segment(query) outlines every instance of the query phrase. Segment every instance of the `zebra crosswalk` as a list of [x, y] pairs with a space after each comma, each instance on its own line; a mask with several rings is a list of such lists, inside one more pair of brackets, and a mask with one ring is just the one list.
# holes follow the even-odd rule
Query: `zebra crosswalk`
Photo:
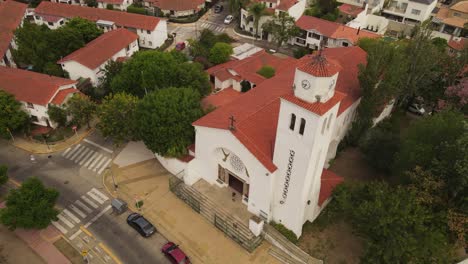
[[[69, 205], [64, 209], [60, 213], [57, 217], [59, 220], [51, 222], [59, 231], [65, 235], [70, 231], [76, 227], [80, 225], [84, 225], [84, 220], [92, 217], [90, 216], [96, 217], [93, 213], [100, 214], [96, 212], [110, 199], [104, 194], [95, 188], [93, 188], [73, 203]], [[103, 210], [108, 210], [110, 206], [108, 206]]]
[[79, 144], [69, 148], [62, 153], [62, 156], [67, 159], [72, 161], [77, 164], [97, 173], [97, 174], [101, 174], [110, 163], [111, 162], [111, 158], [107, 156], [109, 154], [104, 154], [87, 146], [84, 144]]
[[199, 22], [201, 27], [208, 29], [212, 31], [224, 32], [225, 28], [226, 27], [210, 22], [206, 22], [203, 21]]

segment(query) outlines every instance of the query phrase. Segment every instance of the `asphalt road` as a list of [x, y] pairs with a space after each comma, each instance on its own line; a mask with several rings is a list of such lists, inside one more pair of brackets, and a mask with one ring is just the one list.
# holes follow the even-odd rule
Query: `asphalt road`
[[[105, 149], [113, 151], [111, 142], [107, 141], [97, 134], [93, 134], [86, 139], [91, 143], [83, 141], [78, 145], [62, 152], [50, 155], [34, 155], [34, 162], [29, 153], [11, 146], [5, 141], [0, 141], [0, 164], [6, 164], [9, 168], [9, 176], [15, 180], [22, 181], [30, 177], [35, 176], [42, 180], [46, 186], [56, 188], [60, 193], [57, 204], [61, 209], [68, 209], [68, 213], [74, 214], [75, 218], [81, 218], [72, 210], [77, 208], [77, 201], [87, 204], [83, 199], [93, 200], [96, 207], [92, 207], [88, 204], [88, 212], [81, 210], [82, 216], [86, 215], [81, 222], [72, 228], [59, 221], [64, 229], [69, 229], [66, 236], [70, 237], [82, 225], [90, 220], [100, 212], [105, 211], [100, 217], [89, 225], [88, 229], [109, 248], [113, 251], [116, 256], [124, 263], [170, 263], [160, 251], [161, 246], [167, 241], [158, 233], [147, 239], [143, 238], [126, 224], [126, 217], [130, 212], [125, 213], [119, 216], [114, 215], [111, 210], [106, 211], [102, 209], [110, 204], [110, 199], [99, 203], [88, 196], [96, 197], [91, 191], [107, 195], [102, 186], [102, 176], [107, 163], [114, 155]], [[69, 223], [75, 224], [69, 216], [64, 214]]]

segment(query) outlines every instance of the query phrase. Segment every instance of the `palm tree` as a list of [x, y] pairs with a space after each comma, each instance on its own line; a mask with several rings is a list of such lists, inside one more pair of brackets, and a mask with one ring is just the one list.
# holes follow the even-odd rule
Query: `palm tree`
[[263, 3], [257, 2], [251, 5], [250, 6], [248, 10], [249, 14], [249, 15], [253, 16], [254, 20], [255, 34], [255, 39], [257, 39], [258, 34], [259, 22], [261, 17], [266, 14], [266, 5]]

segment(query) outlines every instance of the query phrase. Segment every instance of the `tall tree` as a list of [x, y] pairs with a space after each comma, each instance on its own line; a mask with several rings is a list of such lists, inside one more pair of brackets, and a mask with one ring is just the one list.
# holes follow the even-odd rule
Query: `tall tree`
[[228, 61], [230, 57], [230, 56], [233, 52], [233, 50], [232, 45], [220, 42], [214, 45], [212, 49], [211, 47], [209, 58], [209, 61], [214, 64], [220, 64]]
[[6, 199], [6, 208], [0, 209], [0, 222], [11, 229], [21, 228], [32, 229], [45, 229], [52, 221], [57, 220], [58, 211], [54, 207], [59, 194], [56, 190], [45, 187], [39, 179], [32, 177], [23, 182], [20, 188], [11, 190]]
[[60, 107], [52, 105], [49, 105], [48, 108], [47, 113], [49, 117], [52, 121], [56, 123], [60, 126], [63, 127], [66, 125], [67, 121], [67, 114], [66, 110]]
[[144, 51], [136, 53], [133, 58], [124, 64], [122, 69], [118, 75], [111, 81], [111, 85], [113, 93], [124, 92], [129, 93], [137, 96], [141, 98], [147, 93], [153, 91], [170, 87], [190, 87], [198, 91], [200, 94], [205, 95], [210, 92], [210, 88], [208, 76], [203, 70], [203, 68], [200, 64], [187, 62], [186, 58], [182, 57], [175, 52]]
[[10, 133], [20, 129], [27, 125], [29, 118], [28, 114], [21, 109], [21, 104], [15, 100], [14, 96], [2, 90], [1, 89], [1, 83], [0, 85], [0, 136], [6, 138], [10, 138]]
[[122, 62], [114, 61], [109, 61], [111, 62], [107, 63], [104, 69], [104, 73], [102, 77], [100, 77], [100, 86], [96, 88], [94, 95], [97, 99], [101, 99], [109, 94], [111, 90], [111, 83], [112, 81], [120, 72], [122, 70], [123, 64]]
[[202, 116], [203, 112], [200, 105], [200, 96], [197, 91], [189, 88], [167, 88], [150, 93], [141, 100], [137, 108], [137, 113], [138, 119], [137, 123], [140, 137], [150, 150], [160, 155], [172, 157], [178, 157], [187, 153], [187, 147], [194, 142], [194, 129], [191, 124], [196, 120]]
[[117, 146], [125, 141], [133, 139], [135, 137], [136, 125], [136, 120], [138, 119], [135, 113], [138, 102], [138, 98], [132, 95], [121, 93], [105, 97], [97, 112], [100, 120], [97, 126], [105, 137], [111, 137]]
[[96, 104], [90, 100], [86, 97], [80, 94], [76, 94], [67, 102], [66, 107], [68, 114], [72, 116], [72, 122], [78, 125], [87, 124], [88, 128], [90, 128], [90, 122], [94, 115], [96, 110]]
[[274, 15], [272, 20], [270, 20], [262, 25], [263, 30], [272, 34], [273, 38], [277, 45], [277, 48], [281, 47], [284, 43], [291, 39], [299, 34], [300, 30], [295, 24], [294, 18], [290, 16], [285, 12], [280, 12], [279, 15]]
[[254, 35], [256, 39], [258, 37], [259, 25], [261, 17], [267, 14], [266, 11], [266, 5], [263, 3], [259, 2], [255, 2], [251, 4], [248, 9], [249, 15], [251, 15], [252, 16], [254, 20], [253, 21], [255, 30], [255, 34]]

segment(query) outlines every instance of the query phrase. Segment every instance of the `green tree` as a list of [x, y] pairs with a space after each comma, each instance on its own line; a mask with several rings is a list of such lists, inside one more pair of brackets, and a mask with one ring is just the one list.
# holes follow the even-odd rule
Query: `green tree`
[[257, 71], [258, 74], [268, 79], [274, 76], [275, 74], [275, 69], [272, 67], [268, 65], [265, 65]]
[[0, 186], [4, 185], [7, 181], [8, 183], [8, 173], [7, 175], [8, 167], [5, 165], [0, 165]]
[[279, 48], [286, 42], [299, 34], [300, 30], [295, 24], [294, 18], [290, 16], [285, 12], [280, 12], [279, 15], [274, 15], [272, 20], [270, 20], [262, 25], [263, 30], [272, 34], [273, 38], [277, 45], [277, 48]]
[[445, 52], [448, 46], [447, 40], [443, 38], [437, 37], [436, 37], [431, 40], [431, 41], [433, 45], [437, 47], [441, 52]]
[[210, 50], [209, 61], [214, 64], [220, 64], [228, 61], [233, 52], [233, 50], [232, 45], [220, 42], [214, 45]]
[[96, 110], [96, 105], [88, 98], [79, 94], [75, 94], [67, 103], [66, 106], [67, 113], [72, 116], [72, 122], [77, 125], [87, 124], [88, 128], [90, 128], [90, 122], [94, 115]]
[[89, 7], [97, 7], [98, 5], [97, 1], [95, 0], [85, 0], [86, 5]]
[[340, 212], [342, 216], [350, 220], [354, 229], [366, 239], [365, 255], [361, 258], [361, 263], [451, 263], [451, 258], [447, 237], [442, 230], [433, 225], [432, 221], [434, 217], [428, 209], [419, 203], [416, 193], [403, 187], [392, 187], [382, 181], [356, 184], [345, 184], [338, 186], [334, 193], [334, 199], [331, 206], [334, 210]]
[[66, 125], [67, 121], [67, 111], [64, 109], [60, 107], [53, 105], [49, 105], [48, 108], [47, 113], [49, 117], [52, 121], [56, 123], [60, 126], [63, 127]]
[[259, 31], [259, 24], [261, 17], [267, 15], [266, 9], [266, 5], [263, 3], [259, 2], [255, 2], [249, 6], [248, 11], [249, 15], [253, 16], [253, 20], [255, 31], [255, 35], [254, 33], [255, 39], [258, 37]]
[[138, 98], [132, 95], [121, 93], [105, 97], [97, 112], [100, 120], [97, 126], [105, 137], [111, 137], [117, 146], [126, 141], [134, 138], [136, 129], [136, 120], [138, 119], [135, 113], [138, 102]]
[[75, 18], [70, 19], [64, 27], [65, 28], [69, 28], [77, 32], [78, 36], [86, 43], [90, 42], [91, 41], [100, 36], [103, 32], [100, 28], [97, 27], [95, 23], [85, 19], [79, 17], [75, 17]]
[[0, 209], [0, 221], [6, 226], [11, 229], [21, 228], [32, 229], [44, 229], [53, 221], [57, 220], [58, 211], [54, 207], [59, 194], [56, 190], [45, 187], [39, 179], [32, 177], [23, 182], [20, 188], [11, 190], [6, 199], [6, 208]]
[[14, 96], [2, 90], [1, 89], [1, 83], [0, 86], [0, 136], [7, 138], [11, 137], [9, 131], [13, 132], [18, 130], [26, 126], [29, 120], [28, 114], [21, 109], [21, 104], [15, 100]]
[[138, 118], [137, 125], [139, 129], [139, 136], [150, 150], [160, 155], [172, 157], [177, 157], [187, 153], [187, 147], [194, 142], [194, 129], [191, 124], [202, 116], [203, 112], [200, 105], [200, 96], [197, 91], [189, 88], [167, 88], [150, 93], [141, 100], [137, 108], [137, 114]]
[[102, 77], [100, 77], [100, 83], [99, 87], [96, 88], [94, 94], [93, 93], [93, 98], [99, 100], [108, 95], [111, 91], [111, 83], [112, 81], [120, 72], [122, 70], [123, 64], [122, 62], [114, 61], [110, 61], [110, 62], [106, 64], [104, 69], [104, 73]]
[[114, 8], [112, 4], [107, 4], [106, 7], [106, 9], [110, 10], [114, 10]]
[[135, 95], [141, 98], [147, 93], [153, 91], [170, 87], [190, 87], [198, 91], [202, 95], [207, 95], [210, 91], [210, 86], [208, 76], [203, 70], [203, 68], [200, 64], [187, 62], [186, 58], [181, 56], [176, 52], [145, 51], [136, 53], [133, 58], [124, 64], [119, 74], [112, 79], [111, 86], [113, 93], [124, 92]]

